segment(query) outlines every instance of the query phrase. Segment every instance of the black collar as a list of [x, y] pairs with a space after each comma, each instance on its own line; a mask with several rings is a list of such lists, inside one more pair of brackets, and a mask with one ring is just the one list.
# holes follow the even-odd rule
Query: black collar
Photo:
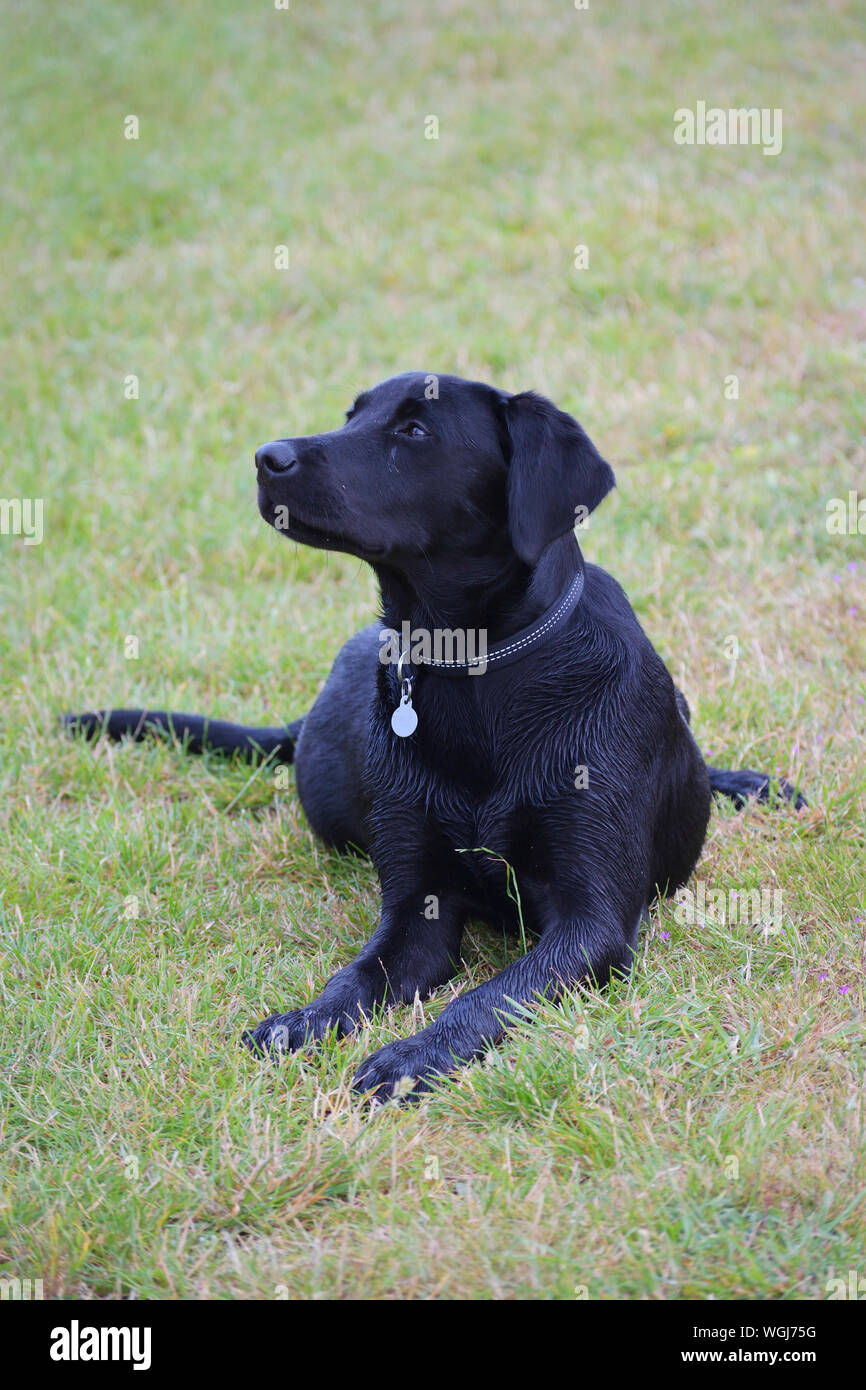
[[[442, 674], [455, 675], [468, 675], [475, 667], [483, 670], [484, 666], [497, 668], [512, 664], [547, 642], [564, 627], [580, 599], [585, 581], [584, 571], [582, 563], [567, 588], [547, 610], [531, 624], [504, 640], [491, 645], [486, 652], [469, 661], [462, 662], [433, 659], [419, 663]], [[404, 674], [409, 663], [404, 661]]]
[[[441, 675], [457, 676], [480, 675], [490, 668], [497, 669], [516, 662], [548, 642], [565, 626], [581, 597], [585, 580], [583, 561], [566, 589], [550, 607], [533, 623], [502, 641], [496, 643], [473, 659], [464, 662], [430, 659], [416, 664]], [[416, 669], [411, 665], [407, 651], [401, 656], [397, 672], [401, 690], [401, 699], [392, 716], [392, 729], [401, 737], [408, 737], [417, 727], [417, 715], [411, 703]]]

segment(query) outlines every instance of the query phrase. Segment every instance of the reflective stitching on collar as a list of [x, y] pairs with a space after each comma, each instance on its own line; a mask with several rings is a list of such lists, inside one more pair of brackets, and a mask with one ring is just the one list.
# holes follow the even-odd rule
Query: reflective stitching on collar
[[458, 668], [468, 670], [475, 666], [488, 664], [534, 643], [555, 625], [564, 611], [573, 600], [575, 588], [583, 589], [584, 575], [582, 569], [575, 577], [565, 595], [557, 607], [539, 627], [535, 628], [517, 640], [502, 646], [496, 646], [483, 658], [476, 658], [468, 662], [437, 660], [419, 663], [421, 666]]

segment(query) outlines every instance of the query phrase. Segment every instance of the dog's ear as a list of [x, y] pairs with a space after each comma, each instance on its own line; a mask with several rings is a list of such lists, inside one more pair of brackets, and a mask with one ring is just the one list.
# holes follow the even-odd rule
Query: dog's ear
[[614, 474], [576, 420], [536, 393], [526, 392], [508, 397], [504, 405], [511, 450], [508, 486], [509, 531], [516, 552], [528, 565], [534, 565], [545, 548], [553, 541], [574, 528], [576, 521], [593, 510], [615, 485]]

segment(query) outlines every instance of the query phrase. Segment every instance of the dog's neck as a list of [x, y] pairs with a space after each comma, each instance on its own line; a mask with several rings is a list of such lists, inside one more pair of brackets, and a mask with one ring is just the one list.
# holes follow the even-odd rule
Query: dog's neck
[[570, 534], [548, 546], [534, 567], [527, 566], [513, 554], [505, 558], [501, 567], [493, 573], [489, 557], [476, 562], [463, 556], [450, 570], [424, 572], [423, 567], [411, 576], [384, 565], [375, 566], [382, 597], [382, 612], [385, 625], [399, 632], [406, 621], [413, 631], [454, 630], [485, 630], [488, 643], [498, 643], [533, 623], [555, 604], [583, 564], [576, 538]]

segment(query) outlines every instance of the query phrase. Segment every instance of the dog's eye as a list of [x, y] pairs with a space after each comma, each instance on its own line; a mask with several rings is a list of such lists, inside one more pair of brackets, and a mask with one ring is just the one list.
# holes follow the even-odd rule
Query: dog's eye
[[396, 433], [407, 436], [411, 438], [418, 438], [429, 437], [429, 432], [418, 421], [411, 421], [397, 429]]

